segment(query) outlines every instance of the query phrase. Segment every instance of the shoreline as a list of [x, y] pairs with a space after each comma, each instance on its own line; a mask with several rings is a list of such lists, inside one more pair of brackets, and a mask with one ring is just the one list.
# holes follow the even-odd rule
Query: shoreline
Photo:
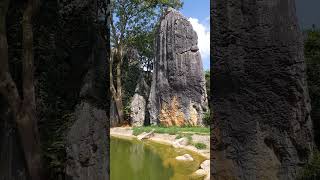
[[[133, 140], [131, 139], [137, 139], [137, 136], [133, 135], [132, 132], [131, 127], [113, 127], [115, 128], [110, 128], [110, 136], [118, 138]], [[153, 142], [170, 146], [172, 147], [173, 142], [176, 140], [175, 137], [177, 135], [162, 134], [158, 133], [154, 133], [155, 136], [148, 139], [147, 140], [153, 141]], [[191, 151], [205, 158], [206, 160], [210, 160], [210, 147], [207, 148], [209, 149], [201, 150], [197, 149], [195, 146], [191, 145], [186, 145], [188, 146], [184, 146], [178, 147], [189, 151]]]

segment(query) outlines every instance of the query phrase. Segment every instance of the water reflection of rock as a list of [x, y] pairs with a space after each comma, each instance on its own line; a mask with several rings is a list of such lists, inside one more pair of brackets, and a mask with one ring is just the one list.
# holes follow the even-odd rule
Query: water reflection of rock
[[[203, 158], [179, 148], [175, 149], [169, 146], [155, 143], [147, 140], [142, 142], [135, 140], [124, 140], [114, 138], [116, 139], [111, 139], [111, 179], [118, 180], [128, 179], [133, 180], [164, 180], [166, 179], [171, 180], [190, 179], [192, 173], [196, 171], [199, 167], [200, 163], [204, 161]], [[176, 161], [174, 157], [184, 154], [189, 153], [194, 157], [194, 161], [188, 163]]]
[[144, 144], [138, 143], [133, 143], [130, 147], [130, 164], [134, 172], [137, 173], [138, 171], [143, 169], [145, 155]]

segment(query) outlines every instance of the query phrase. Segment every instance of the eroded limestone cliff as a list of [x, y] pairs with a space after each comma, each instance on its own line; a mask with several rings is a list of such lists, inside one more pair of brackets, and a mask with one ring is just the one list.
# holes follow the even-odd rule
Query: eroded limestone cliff
[[203, 124], [202, 120], [203, 114], [207, 109], [207, 101], [205, 85], [205, 81], [202, 63], [198, 46], [197, 47], [198, 42], [197, 35], [189, 21], [180, 13], [176, 9], [169, 8], [161, 18], [155, 43], [155, 57], [152, 82], [148, 106], [150, 114], [150, 124], [177, 125], [189, 124], [192, 125], [201, 125]]
[[211, 13], [212, 17], [212, 34], [211, 41], [213, 50], [212, 89], [212, 99], [214, 114], [214, 122], [212, 130], [214, 136], [211, 137], [213, 159], [211, 159], [212, 175], [215, 179], [295, 179], [300, 167], [306, 163], [312, 152], [314, 145], [312, 131], [312, 123], [310, 117], [310, 103], [307, 86], [301, 34], [299, 29], [295, 12], [295, 0], [281, 0], [245, 1], [233, 0], [229, 1], [217, 0], [212, 3]]

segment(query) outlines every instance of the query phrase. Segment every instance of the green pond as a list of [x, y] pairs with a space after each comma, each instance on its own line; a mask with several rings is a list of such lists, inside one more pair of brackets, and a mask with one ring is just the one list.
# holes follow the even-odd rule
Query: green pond
[[[111, 137], [110, 152], [110, 159], [111, 163], [110, 172], [111, 180], [201, 180], [204, 178], [195, 177], [192, 173], [196, 171], [205, 158], [194, 153], [183, 149], [176, 149], [170, 146], [152, 142], [147, 140], [145, 141], [139, 141], [135, 139], [126, 139]], [[186, 153], [190, 154], [193, 157], [194, 161], [190, 162], [181, 162], [176, 160], [175, 157]]]

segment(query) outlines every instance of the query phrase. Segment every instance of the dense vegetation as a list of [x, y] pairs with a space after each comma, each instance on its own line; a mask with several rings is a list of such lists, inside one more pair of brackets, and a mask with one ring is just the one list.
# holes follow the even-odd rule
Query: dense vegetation
[[[305, 40], [304, 49], [305, 58], [307, 66], [307, 73], [309, 93], [311, 101], [311, 105], [312, 109], [311, 113], [311, 117], [313, 121], [314, 131], [315, 142], [319, 150], [320, 140], [320, 129], [319, 131], [320, 125], [320, 30], [315, 28], [304, 31], [306, 38]], [[320, 179], [320, 154], [318, 150], [316, 150], [313, 155], [311, 160], [303, 169], [298, 179], [309, 180]]]
[[315, 140], [318, 146], [320, 145], [320, 130], [319, 132], [320, 124], [320, 30], [314, 28], [309, 30], [305, 32], [307, 36], [306, 40], [305, 41], [305, 58], [307, 65], [307, 74], [308, 80], [309, 94], [310, 96], [312, 109], [311, 116], [314, 124]]

